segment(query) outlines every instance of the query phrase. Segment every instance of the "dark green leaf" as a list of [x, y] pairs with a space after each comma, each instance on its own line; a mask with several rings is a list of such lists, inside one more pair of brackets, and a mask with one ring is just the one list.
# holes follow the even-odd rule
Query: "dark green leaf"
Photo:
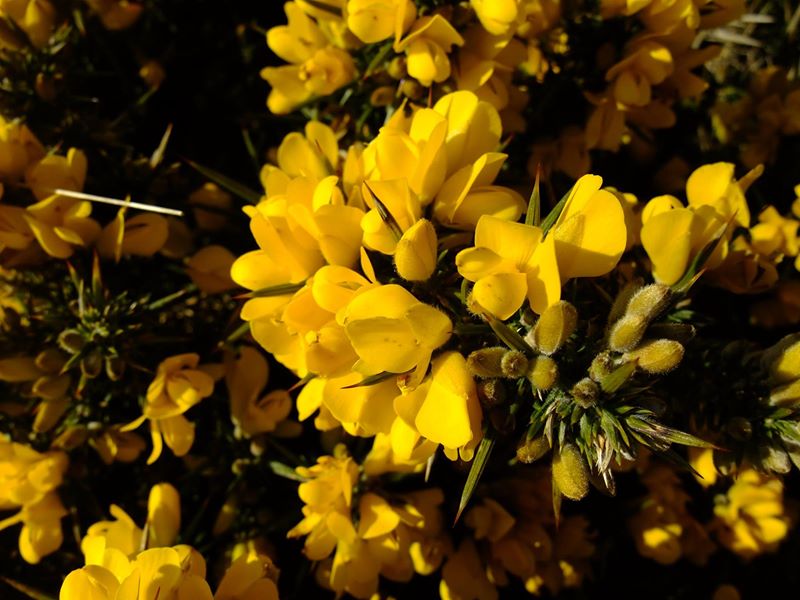
[[478, 484], [495, 444], [494, 432], [488, 430], [484, 435], [473, 458], [469, 473], [462, 492], [456, 517], [454, 522], [457, 522], [466, 507], [474, 492]]
[[199, 164], [189, 159], [184, 159], [187, 164], [210, 180], [242, 199], [252, 204], [257, 204], [263, 196], [263, 194], [226, 176], [219, 172], [208, 167]]

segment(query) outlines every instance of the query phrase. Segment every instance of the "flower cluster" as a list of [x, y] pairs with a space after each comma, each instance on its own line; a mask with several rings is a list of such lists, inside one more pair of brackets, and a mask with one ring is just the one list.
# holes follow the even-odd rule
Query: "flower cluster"
[[774, 0], [610, 0], [580, 4], [549, 0], [295, 0], [273, 4], [224, 6], [211, 0], [0, 0], [0, 558], [4, 566], [0, 590], [67, 600], [225, 600], [329, 597], [488, 600], [521, 596], [687, 595], [727, 598], [764, 594], [797, 545], [795, 498], [800, 459], [800, 207], [796, 148], [800, 131], [796, 36], [800, 13]]

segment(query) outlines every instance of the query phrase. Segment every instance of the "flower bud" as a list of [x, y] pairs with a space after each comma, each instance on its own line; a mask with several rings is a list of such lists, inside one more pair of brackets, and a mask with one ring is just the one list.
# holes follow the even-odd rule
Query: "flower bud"
[[397, 56], [389, 62], [387, 69], [389, 76], [397, 80], [401, 79], [407, 75], [407, 68], [405, 56]]
[[506, 400], [506, 389], [501, 379], [488, 379], [477, 382], [476, 387], [479, 400], [484, 407], [488, 408], [505, 404]]
[[626, 315], [639, 315], [650, 321], [657, 317], [668, 305], [672, 297], [672, 293], [669, 287], [660, 283], [655, 283], [646, 286], [638, 290], [631, 298], [627, 306]]
[[534, 388], [542, 391], [546, 391], [553, 387], [558, 377], [558, 368], [557, 364], [552, 358], [545, 356], [537, 356], [530, 364], [528, 375], [530, 381]]
[[600, 392], [599, 386], [591, 378], [586, 377], [576, 383], [570, 391], [570, 393], [577, 404], [584, 408], [588, 408], [597, 402]]
[[60, 420], [69, 407], [70, 403], [70, 398], [61, 397], [53, 400], [44, 400], [39, 403], [36, 409], [36, 415], [33, 425], [33, 431], [39, 433], [47, 432], [53, 428]]
[[426, 281], [434, 272], [437, 260], [437, 236], [433, 224], [426, 219], [420, 219], [404, 232], [396, 247], [394, 261], [398, 274], [407, 281]]
[[636, 347], [642, 339], [647, 328], [648, 322], [645, 318], [639, 315], [625, 315], [614, 324], [609, 332], [608, 341], [608, 347], [612, 350], [619, 352], [626, 352]]
[[774, 473], [783, 474], [787, 474], [791, 469], [791, 464], [789, 456], [784, 448], [780, 447], [780, 442], [776, 442], [770, 445], [759, 447], [759, 456], [761, 464], [763, 468]]
[[370, 105], [377, 107], [383, 107], [391, 105], [394, 100], [395, 90], [392, 86], [380, 86], [374, 90], [370, 96]]
[[552, 471], [553, 483], [562, 494], [571, 500], [581, 500], [588, 492], [589, 483], [587, 466], [577, 447], [572, 444], [566, 444], [561, 447], [559, 452], [554, 454], [552, 464]]
[[684, 348], [678, 341], [663, 339], [646, 342], [634, 350], [625, 354], [622, 358], [626, 361], [637, 360], [639, 367], [651, 374], [662, 374], [670, 371], [677, 367], [684, 355]]
[[88, 432], [85, 426], [73, 426], [68, 428], [64, 431], [52, 442], [51, 447], [61, 449], [66, 451], [70, 451], [82, 445], [86, 440], [88, 436]]
[[35, 359], [35, 363], [38, 368], [47, 373], [58, 373], [66, 362], [63, 354], [58, 349], [51, 347], [39, 353]]
[[505, 377], [513, 379], [519, 378], [525, 376], [529, 368], [529, 362], [524, 353], [516, 350], [508, 350], [503, 356], [501, 360], [501, 369]]
[[762, 363], [769, 371], [770, 376], [774, 381], [783, 383], [791, 381], [800, 377], [800, 334], [793, 334], [785, 337], [776, 344], [764, 352], [762, 356]]
[[422, 97], [423, 91], [423, 86], [413, 79], [404, 79], [400, 85], [400, 91], [403, 95], [412, 100], [416, 100]]
[[523, 440], [517, 448], [516, 455], [518, 460], [523, 463], [529, 464], [534, 462], [546, 454], [550, 449], [550, 445], [545, 436], [540, 436], [530, 440]]
[[228, 498], [223, 505], [218, 514], [215, 520], [212, 531], [212, 535], [219, 536], [229, 531], [234, 522], [235, 518], [239, 511], [238, 510], [237, 502], [235, 498]]
[[614, 362], [611, 355], [608, 351], [604, 351], [596, 355], [591, 364], [588, 371], [591, 378], [596, 382], [600, 382], [614, 370]]
[[795, 381], [772, 389], [768, 401], [769, 406], [777, 406], [791, 408], [797, 406], [800, 399], [800, 380]]
[[80, 367], [81, 371], [85, 377], [92, 379], [99, 375], [103, 368], [103, 358], [99, 351], [95, 350], [80, 360]]
[[105, 371], [108, 378], [112, 381], [118, 381], [124, 373], [125, 369], [125, 361], [119, 356], [107, 356], [105, 359]]
[[577, 320], [577, 311], [573, 305], [564, 300], [550, 306], [543, 312], [531, 333], [526, 339], [531, 344], [543, 354], [548, 355], [555, 353], [572, 334], [576, 328]]
[[148, 548], [173, 546], [180, 528], [181, 516], [180, 497], [177, 490], [170, 483], [160, 483], [152, 487], [148, 499]]
[[625, 314], [626, 309], [631, 298], [641, 287], [641, 281], [630, 281], [619, 291], [609, 312], [608, 321], [609, 325], [614, 323]]
[[501, 365], [503, 357], [507, 351], [505, 347], [496, 347], [484, 348], [472, 352], [467, 359], [467, 366], [470, 373], [473, 377], [484, 378], [493, 378], [502, 377], [503, 373]]
[[67, 329], [60, 333], [57, 339], [58, 344], [62, 349], [71, 354], [77, 354], [83, 347], [85, 343], [82, 335], [77, 330], [71, 329]]
[[46, 375], [41, 377], [36, 380], [31, 389], [32, 394], [46, 400], [56, 400], [64, 397], [67, 393], [71, 382], [71, 378], [69, 374], [64, 374], [60, 375]]

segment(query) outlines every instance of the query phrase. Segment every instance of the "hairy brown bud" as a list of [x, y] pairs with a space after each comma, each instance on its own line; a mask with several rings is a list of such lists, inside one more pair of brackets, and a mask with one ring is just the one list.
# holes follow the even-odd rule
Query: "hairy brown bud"
[[575, 384], [570, 391], [570, 393], [577, 404], [584, 408], [588, 408], [596, 403], [600, 394], [600, 386], [591, 379], [586, 377]]
[[470, 373], [473, 377], [484, 378], [495, 378], [504, 376], [501, 364], [504, 356], [508, 350], [504, 347], [496, 346], [498, 347], [483, 348], [472, 352], [467, 358], [467, 367]]

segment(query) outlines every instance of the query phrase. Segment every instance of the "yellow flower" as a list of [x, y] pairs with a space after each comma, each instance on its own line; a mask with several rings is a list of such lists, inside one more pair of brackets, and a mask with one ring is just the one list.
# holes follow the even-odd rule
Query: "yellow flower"
[[341, 266], [329, 265], [321, 268], [299, 291], [287, 298], [256, 298], [246, 303], [241, 316], [246, 320], [251, 320], [251, 331], [255, 339], [280, 362], [302, 377], [310, 371], [319, 375], [334, 377], [349, 371], [357, 358], [342, 326], [340, 313], [351, 299], [372, 285], [368, 280], [356, 272]]
[[170, 547], [177, 537], [180, 526], [181, 515], [179, 494], [173, 486], [167, 483], [160, 483], [151, 488], [148, 499], [147, 526], [147, 539], [143, 538], [144, 532], [122, 508], [112, 504], [109, 511], [114, 521], [102, 521], [92, 524], [81, 542], [81, 549], [87, 565], [105, 566], [111, 557], [133, 559], [144, 548]]
[[293, 404], [288, 392], [281, 390], [274, 390], [259, 398], [267, 382], [269, 372], [268, 363], [260, 352], [246, 345], [241, 350], [239, 358], [226, 360], [226, 380], [231, 406], [231, 418], [236, 428], [235, 435], [249, 437], [262, 433], [275, 431], [281, 421], [287, 418]]
[[555, 249], [555, 237], [551, 235], [543, 240], [541, 228], [507, 221], [490, 216], [484, 216], [479, 219], [475, 234], [475, 247], [463, 250], [456, 256], [456, 265], [460, 274], [467, 280], [475, 282], [472, 292], [472, 299], [481, 307], [502, 320], [510, 318], [522, 305], [526, 297], [534, 311], [541, 313], [546, 307], [560, 300], [561, 281]]
[[[268, 197], [255, 207], [248, 207], [246, 211], [251, 218], [250, 228], [260, 249], [246, 253], [238, 258], [231, 268], [231, 277], [236, 283], [250, 290], [258, 290], [288, 283], [299, 283], [307, 280], [326, 263], [333, 265], [352, 266], [357, 262], [361, 245], [361, 222], [364, 211], [354, 206], [345, 205], [338, 187], [338, 176], [330, 175], [320, 180], [299, 176], [289, 179], [283, 171], [275, 168], [266, 176], [270, 180]], [[336, 146], [332, 131], [327, 127], [307, 128], [307, 138], [296, 137], [279, 151], [279, 162], [287, 170], [308, 168], [312, 172], [336, 156]], [[255, 297], [244, 306], [243, 318], [248, 321], [274, 314], [284, 306], [289, 298], [288, 294], [275, 297]], [[319, 141], [322, 153], [313, 152], [309, 144]]]
[[451, 67], [448, 55], [453, 45], [460, 46], [464, 44], [464, 40], [456, 30], [445, 18], [438, 14], [417, 19], [404, 38], [402, 28], [408, 8], [413, 5], [409, 3], [401, 9], [402, 18], [398, 17], [396, 23], [394, 49], [396, 53], [405, 52], [407, 61], [408, 74], [419, 81], [425, 87], [431, 86], [434, 82], [441, 83], [450, 77]]
[[13, 516], [0, 521], [0, 531], [19, 522], [23, 524], [19, 538], [19, 546], [20, 554], [25, 561], [32, 564], [37, 564], [43, 558], [59, 549], [63, 540], [61, 524], [61, 519], [68, 514], [56, 493], [52, 492], [44, 496], [39, 500], [25, 504], [17, 514]]
[[87, 163], [85, 155], [81, 151], [71, 148], [66, 157], [54, 155], [48, 156], [29, 167], [25, 175], [26, 181], [39, 201], [27, 207], [23, 217], [34, 236], [48, 255], [58, 258], [69, 258], [72, 254], [75, 246], [87, 246], [94, 242], [100, 233], [100, 225], [90, 218], [92, 208], [91, 203], [53, 194], [56, 188], [78, 191], [82, 189], [86, 177]]
[[748, 469], [739, 473], [735, 482], [714, 509], [716, 518], [712, 526], [721, 543], [744, 558], [749, 559], [766, 552], [774, 552], [789, 530], [791, 521], [784, 508], [783, 501], [783, 484], [780, 479], [760, 474], [753, 470]]
[[396, 232], [386, 223], [377, 206], [377, 201], [381, 202], [399, 228], [401, 232], [405, 232], [420, 219], [422, 211], [421, 203], [404, 178], [386, 181], [375, 181], [363, 184], [363, 195], [370, 209], [361, 220], [361, 227], [364, 233], [363, 240], [365, 247], [376, 250], [384, 254], [394, 254], [399, 242]]
[[471, 4], [482, 25], [487, 32], [493, 35], [503, 35], [509, 32], [517, 19], [520, 12], [520, 0], [471, 0]]
[[17, 514], [0, 521], [0, 530], [21, 522], [23, 526], [19, 537], [19, 548], [23, 559], [32, 564], [38, 563], [44, 556], [57, 550], [62, 543], [61, 518], [67, 514], [55, 490], [61, 483], [68, 464], [67, 454], [60, 451], [39, 453], [24, 445], [12, 442], [6, 437], [0, 435], [0, 510], [20, 509]]
[[[441, 186], [446, 176], [447, 158], [444, 145], [447, 133], [448, 125], [446, 118], [434, 109], [424, 108], [416, 111], [412, 117], [408, 131], [401, 127], [388, 124], [382, 128], [379, 133], [364, 151], [363, 159], [370, 179], [388, 181], [406, 179], [408, 186], [419, 199], [419, 203], [426, 205], [431, 201]], [[382, 199], [383, 197], [375, 186], [380, 185], [379, 181], [370, 181], [370, 185]], [[370, 195], [364, 191], [364, 196], [369, 201]]]
[[[641, 243], [651, 260], [653, 275], [657, 282], [670, 285], [680, 281], [694, 256], [711, 241], [712, 237], [725, 222], [718, 217], [714, 210], [708, 207], [696, 211], [683, 207], [679, 200], [671, 196], [660, 196], [653, 199], [645, 206], [642, 215]], [[727, 253], [727, 244], [723, 239], [705, 265], [708, 270], [718, 267]]]
[[211, 245], [203, 248], [197, 252], [187, 260], [186, 267], [187, 273], [200, 290], [208, 294], [218, 294], [233, 289], [236, 285], [231, 278], [230, 273], [236, 258], [228, 249], [218, 245]]
[[328, 41], [313, 19], [309, 16], [297, 2], [285, 2], [284, 9], [287, 19], [287, 24], [274, 27], [267, 32], [267, 44], [274, 53], [286, 61], [293, 64], [301, 64], [313, 56], [314, 51], [327, 45]]
[[[358, 466], [338, 447], [335, 451], [336, 456], [322, 456], [312, 468], [297, 468], [298, 474], [309, 480], [299, 486], [298, 492], [303, 502], [303, 520], [289, 532], [288, 537], [306, 536], [304, 553], [310, 560], [321, 561], [316, 574], [319, 583], [339, 593], [346, 592], [357, 598], [369, 598], [377, 591], [380, 574], [399, 582], [410, 580], [417, 566], [422, 570], [438, 568], [436, 538], [441, 534], [442, 522], [439, 507], [444, 498], [440, 490], [426, 490], [422, 492], [393, 496], [391, 504], [376, 491], [365, 492], [359, 497], [353, 497], [353, 488], [358, 476]], [[412, 547], [416, 548], [417, 561], [412, 558]]]
[[435, 270], [437, 261], [437, 237], [435, 229], [431, 222], [425, 219], [421, 219], [404, 232], [396, 247], [394, 261], [398, 274], [407, 281], [427, 281]]
[[346, 8], [348, 28], [363, 42], [369, 44], [379, 42], [393, 36], [395, 31], [395, 23], [399, 12], [402, 14], [403, 21], [400, 25], [401, 31], [406, 31], [416, 19], [416, 8], [411, 0], [348, 0]]
[[526, 297], [534, 311], [539, 313], [560, 299], [561, 287], [569, 278], [599, 276], [613, 269], [625, 248], [626, 238], [624, 213], [616, 196], [605, 190], [601, 190], [602, 178], [588, 174], [576, 182], [557, 221], [547, 236], [542, 240], [542, 230], [538, 227], [505, 221], [491, 216], [482, 216], [478, 222], [475, 237], [475, 247], [460, 251], [455, 260], [460, 274], [467, 280], [476, 282], [472, 292], [473, 300], [484, 309], [504, 320], [512, 316], [522, 305]]
[[144, 7], [141, 3], [124, 0], [86, 0], [87, 4], [97, 13], [100, 20], [105, 28], [113, 31], [122, 30], [132, 26], [139, 18]]
[[400, 374], [415, 370], [412, 380], [420, 381], [427, 371], [432, 353], [449, 339], [452, 331], [452, 323], [443, 312], [419, 301], [409, 292], [400, 286], [392, 284], [371, 288], [358, 295], [348, 304], [343, 316], [343, 322], [347, 336], [360, 360], [354, 369], [369, 374], [385, 372]]
[[398, 393], [397, 382], [392, 378], [367, 386], [357, 386], [364, 377], [357, 372], [351, 372], [346, 375], [324, 380], [324, 385], [314, 386], [305, 393], [301, 402], [310, 404], [304, 411], [305, 417], [310, 414], [311, 393], [319, 395], [313, 402], [314, 407], [325, 407], [332, 418], [339, 422], [348, 433], [359, 436], [369, 436], [388, 433], [395, 415], [392, 406], [392, 401]]
[[474, 164], [463, 167], [445, 181], [436, 197], [434, 204], [434, 215], [439, 222], [450, 227], [472, 230], [483, 216], [490, 216], [509, 221], [516, 221], [525, 209], [525, 200], [511, 189], [500, 186], [491, 185], [508, 155], [490, 152], [478, 158]]
[[5, 18], [10, 18], [27, 36], [34, 47], [41, 48], [46, 45], [54, 28], [57, 13], [55, 8], [48, 0], [1, 0], [0, 5], [0, 10]]
[[278, 600], [278, 590], [274, 578], [277, 577], [277, 572], [270, 558], [263, 554], [251, 551], [240, 556], [234, 560], [223, 576], [215, 593], [214, 600]]
[[460, 545], [457, 551], [450, 555], [442, 570], [439, 592], [442, 600], [497, 600], [498, 592], [494, 584], [488, 579], [475, 545], [471, 539], [466, 539]]
[[586, 93], [587, 97], [594, 106], [586, 125], [586, 144], [588, 149], [603, 149], [618, 152], [626, 131], [625, 114], [611, 94], [595, 95]]
[[630, 519], [628, 525], [633, 535], [639, 554], [663, 564], [673, 564], [683, 556], [699, 566], [705, 564], [714, 547], [705, 530], [691, 515], [686, 507], [690, 498], [682, 488], [674, 470], [664, 465], [650, 465], [642, 476], [642, 481], [647, 488], [649, 493], [638, 512]]
[[587, 175], [580, 178], [575, 184], [561, 213], [552, 230], [552, 234], [555, 238], [555, 247], [562, 284], [574, 277], [594, 277], [606, 274], [615, 267], [626, 246], [626, 230], [624, 213], [617, 197], [609, 191], [600, 189], [603, 180], [599, 176]]
[[116, 460], [122, 462], [134, 462], [144, 450], [146, 445], [143, 439], [137, 434], [130, 432], [124, 432], [120, 431], [120, 426], [112, 426], [107, 428], [98, 436], [91, 439], [89, 443], [93, 446], [100, 456], [101, 460], [108, 466]]
[[261, 70], [261, 75], [272, 87], [267, 102], [268, 107], [274, 114], [287, 114], [300, 105], [316, 96], [324, 96], [329, 95], [354, 80], [356, 75], [356, 68], [351, 56], [347, 51], [333, 46], [328, 46], [319, 49], [302, 64], [277, 67], [267, 67]]
[[188, 546], [176, 546], [172, 548], [156, 548], [145, 550], [131, 560], [121, 555], [105, 555], [102, 564], [90, 564], [67, 575], [60, 590], [60, 600], [153, 600], [157, 598], [190, 598], [198, 600], [212, 600], [213, 596], [205, 580], [205, 562], [195, 550]]
[[40, 160], [44, 153], [44, 149], [28, 127], [17, 120], [10, 121], [0, 116], [0, 180], [7, 183], [19, 180], [31, 164]]
[[800, 222], [793, 218], [786, 218], [779, 214], [775, 207], [769, 205], [760, 213], [758, 218], [759, 222], [750, 229], [750, 244], [755, 251], [762, 255], [771, 257], [777, 254], [793, 257], [797, 256], [800, 251], [800, 243], [798, 239], [798, 229]]
[[650, 103], [652, 86], [662, 83], [672, 72], [673, 68], [672, 56], [668, 48], [654, 41], [647, 40], [633, 45], [628, 49], [626, 57], [606, 72], [606, 80], [613, 83], [613, 95], [617, 102], [629, 106], [644, 106]]
[[126, 210], [123, 206], [118, 212], [116, 218], [107, 225], [101, 232], [97, 241], [97, 251], [104, 258], [112, 258], [118, 263], [122, 255], [151, 256], [160, 250], [167, 242], [169, 230], [167, 220], [162, 216], [148, 213], [138, 215], [126, 220], [125, 216]]
[[409, 459], [423, 438], [436, 444], [441, 444], [448, 458], [470, 460], [482, 436], [481, 424], [482, 414], [475, 383], [467, 368], [465, 358], [459, 352], [446, 352], [434, 359], [430, 378], [417, 388], [395, 398], [394, 409], [399, 418], [392, 426], [391, 433], [392, 448], [400, 458]]
[[43, 200], [53, 195], [55, 189], [59, 188], [74, 191], [82, 191], [85, 182], [88, 164], [85, 154], [78, 149], [70, 148], [65, 157], [53, 154], [46, 156], [30, 166], [25, 173], [25, 181], [39, 201]]
[[752, 182], [759, 176], [763, 169], [755, 168], [739, 181], [734, 178], [734, 172], [735, 166], [731, 163], [721, 163], [702, 165], [689, 176], [686, 185], [686, 192], [689, 207], [697, 211], [702, 206], [709, 206], [714, 209], [720, 219], [727, 221], [732, 218], [734, 223], [743, 227], [750, 227], [750, 213], [744, 193]]
[[[292, 132], [285, 136], [278, 148], [277, 155], [277, 166], [286, 176], [282, 186], [288, 185], [291, 178], [302, 177], [320, 181], [331, 175], [335, 174], [339, 163], [339, 152], [337, 136], [331, 128], [323, 123], [312, 120], [305, 124], [304, 133]], [[265, 188], [271, 197], [284, 191], [273, 187], [275, 174], [270, 171], [275, 168], [267, 164], [262, 171], [262, 179], [265, 183]]]
[[160, 363], [154, 380], [148, 388], [142, 416], [123, 427], [121, 431], [130, 431], [140, 426], [145, 421], [149, 419], [153, 449], [147, 463], [151, 464], [157, 460], [161, 453], [164, 441], [176, 456], [184, 456], [190, 449], [194, 440], [194, 427], [182, 414], [190, 408], [212, 394], [214, 386], [214, 378], [206, 372], [198, 368], [199, 356], [193, 353], [171, 356]]
[[[734, 165], [730, 163], [716, 163], [699, 167], [690, 175], [686, 185], [688, 208], [684, 208], [678, 200], [671, 196], [662, 196], [652, 199], [643, 210], [641, 238], [642, 244], [653, 262], [653, 273], [657, 280], [668, 285], [674, 284], [682, 277], [693, 257], [728, 223], [743, 227], [750, 227], [750, 214], [743, 191], [760, 175], [761, 169], [754, 169], [739, 181], [734, 179]], [[720, 285], [738, 293], [763, 289], [775, 281], [757, 277], [767, 266], [767, 275], [774, 270], [739, 238], [729, 252], [730, 231], [726, 231], [724, 236], [705, 265], [706, 270], [723, 269], [714, 275]]]

